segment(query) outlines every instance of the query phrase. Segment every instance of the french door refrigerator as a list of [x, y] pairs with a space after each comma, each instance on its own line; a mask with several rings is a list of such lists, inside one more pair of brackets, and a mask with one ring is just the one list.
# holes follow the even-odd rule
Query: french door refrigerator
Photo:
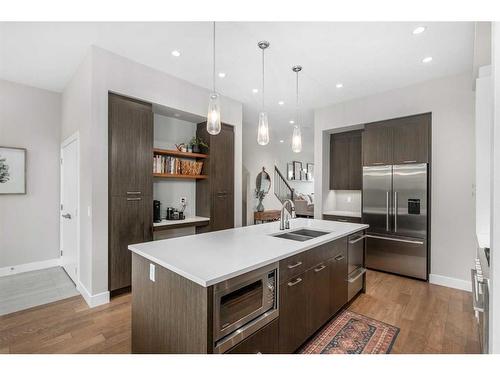
[[426, 280], [428, 279], [428, 252], [427, 248], [428, 232], [428, 166], [425, 162], [420, 164], [386, 165], [363, 167], [363, 197], [362, 202], [363, 222], [369, 225], [366, 236], [366, 266], [369, 268]]

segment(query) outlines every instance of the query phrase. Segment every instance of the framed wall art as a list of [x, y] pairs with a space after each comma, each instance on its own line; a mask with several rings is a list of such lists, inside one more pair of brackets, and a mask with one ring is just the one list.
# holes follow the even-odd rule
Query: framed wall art
[[23, 148], [7, 147], [0, 146], [0, 194], [26, 194], [26, 149]]

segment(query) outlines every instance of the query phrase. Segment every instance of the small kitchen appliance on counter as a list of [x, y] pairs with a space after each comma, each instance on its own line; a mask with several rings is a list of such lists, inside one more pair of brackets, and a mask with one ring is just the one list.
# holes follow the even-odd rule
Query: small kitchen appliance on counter
[[158, 223], [161, 222], [161, 202], [157, 200], [154, 200], [153, 203], [153, 219], [154, 223]]

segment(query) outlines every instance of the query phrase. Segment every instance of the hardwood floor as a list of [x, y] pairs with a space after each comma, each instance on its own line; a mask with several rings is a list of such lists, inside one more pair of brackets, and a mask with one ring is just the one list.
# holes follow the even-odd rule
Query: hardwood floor
[[[361, 295], [352, 303], [349, 309], [360, 314], [397, 326], [401, 330], [391, 353], [479, 353], [478, 335], [471, 306], [471, 293], [433, 285], [423, 282], [377, 272], [369, 271], [367, 275], [367, 294]], [[108, 304], [90, 310], [81, 297], [75, 297], [0, 317], [0, 353], [130, 353], [131, 347], [130, 310], [131, 296], [128, 294], [116, 297]]]

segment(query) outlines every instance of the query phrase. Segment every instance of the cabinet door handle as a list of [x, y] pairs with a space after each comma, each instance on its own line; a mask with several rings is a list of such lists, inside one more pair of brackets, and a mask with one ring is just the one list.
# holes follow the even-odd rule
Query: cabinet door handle
[[127, 198], [127, 201], [138, 201], [142, 199], [143, 198], [137, 197], [135, 198]]
[[301, 281], [302, 283], [302, 278], [298, 278], [294, 281], [287, 282], [289, 283], [287, 285], [291, 287], [296, 285], [300, 283]]
[[404, 163], [416, 163], [416, 160], [406, 160], [404, 161], [402, 162]]
[[302, 263], [303, 262], [299, 261], [298, 262], [292, 265], [288, 265], [288, 267], [287, 265], [288, 269], [292, 269], [297, 267], [301, 265]]
[[326, 268], [326, 265], [323, 264], [319, 267], [314, 269], [314, 272], [319, 272]]
[[129, 195], [134, 195], [143, 194], [139, 191], [127, 191], [126, 194]]
[[366, 236], [363, 235], [359, 236], [356, 238], [352, 240], [349, 240], [349, 244], [354, 244], [364, 239], [365, 237]]
[[343, 255], [339, 255], [334, 258], [336, 261], [340, 261], [344, 259], [346, 257]]
[[371, 164], [375, 165], [382, 165], [385, 163], [381, 162], [376, 162]]

